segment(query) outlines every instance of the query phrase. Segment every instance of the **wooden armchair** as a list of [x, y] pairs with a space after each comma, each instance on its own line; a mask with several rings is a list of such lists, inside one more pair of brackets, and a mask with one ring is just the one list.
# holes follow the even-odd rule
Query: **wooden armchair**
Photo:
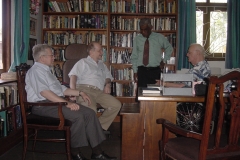
[[[182, 160], [191, 160], [220, 159], [240, 159], [240, 141], [239, 137], [240, 133], [240, 72], [234, 71], [220, 77], [219, 78], [215, 76], [210, 77], [210, 83], [209, 81], [208, 91], [206, 99], [206, 108], [203, 126], [202, 133], [198, 133], [181, 128], [170, 122], [164, 119], [157, 119], [157, 124], [162, 124], [163, 130], [162, 139], [160, 142], [160, 154], [161, 159], [166, 159], [166, 157], [173, 159]], [[216, 131], [211, 136], [210, 131], [210, 126], [212, 118], [213, 107], [216, 107], [217, 113], [217, 124]], [[232, 90], [228, 97], [224, 92], [224, 87], [223, 83], [230, 80], [236, 82], [236, 89], [232, 89]], [[168, 139], [170, 132], [178, 135], [174, 138]]]
[[[27, 102], [27, 95], [25, 89], [25, 76], [30, 66], [26, 64], [21, 64], [18, 66], [16, 66], [18, 86], [19, 98], [21, 109], [23, 128], [24, 135], [23, 146], [23, 152], [22, 159], [25, 159], [26, 155], [26, 151], [41, 152], [52, 153], [56, 154], [57, 153], [66, 154], [68, 160], [71, 160], [70, 145], [70, 132], [71, 122], [68, 120], [64, 119], [64, 117], [62, 111], [62, 107], [67, 104], [65, 103], [67, 102], [50, 103], [52, 102], [46, 103], [33, 103]], [[66, 152], [52, 152], [48, 150], [45, 151], [41, 150], [37, 150], [35, 149], [36, 141], [55, 142], [65, 142], [66, 144]], [[46, 117], [35, 115], [31, 113], [31, 108], [34, 106], [58, 106], [58, 111], [59, 119], [57, 118]], [[38, 131], [40, 130], [53, 130], [64, 131], [65, 133], [65, 138], [52, 138], [48, 139], [44, 138], [38, 138]], [[28, 143], [29, 139], [33, 141], [33, 145], [31, 149], [28, 147]]]

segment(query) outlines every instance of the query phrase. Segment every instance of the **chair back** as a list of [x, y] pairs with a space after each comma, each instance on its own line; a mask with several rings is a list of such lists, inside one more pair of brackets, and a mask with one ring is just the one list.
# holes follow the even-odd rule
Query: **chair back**
[[63, 70], [63, 81], [62, 79], [63, 84], [68, 84], [70, 83], [70, 79], [68, 75], [71, 69], [73, 68], [74, 64], [82, 58], [86, 58], [88, 56], [87, 49], [87, 45], [85, 44], [71, 44], [67, 46], [65, 50], [65, 57], [66, 61], [64, 62], [62, 70]]
[[[206, 103], [206, 109], [203, 127], [202, 133], [202, 137], [199, 154], [199, 159], [203, 159], [215, 157], [222, 155], [224, 157], [235, 154], [240, 155], [239, 137], [240, 133], [240, 72], [234, 71], [220, 77], [215, 76], [211, 76], [209, 82], [207, 98]], [[212, 136], [214, 135], [213, 142], [209, 135], [213, 112], [215, 106], [216, 108], [216, 119], [217, 123], [215, 127], [216, 131]], [[227, 93], [223, 90], [225, 89], [224, 83], [229, 83], [227, 82], [232, 82], [235, 84], [235, 88], [231, 88], [231, 92]], [[226, 138], [223, 137], [226, 136]]]
[[25, 64], [27, 63], [23, 63], [18, 66], [16, 66], [17, 78], [18, 91], [19, 97], [20, 107], [21, 105], [22, 120], [23, 124], [26, 124], [26, 117], [29, 113], [30, 115], [31, 110], [28, 105], [24, 105], [24, 102], [27, 102], [27, 94], [25, 88], [26, 83], [25, 82], [25, 77], [27, 72], [30, 68], [30, 65]]

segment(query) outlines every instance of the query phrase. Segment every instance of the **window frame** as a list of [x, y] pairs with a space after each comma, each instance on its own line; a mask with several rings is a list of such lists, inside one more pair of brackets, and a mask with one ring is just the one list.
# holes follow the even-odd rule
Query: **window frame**
[[[206, 22], [210, 22], [210, 12], [216, 10], [220, 10], [226, 12], [227, 12], [227, 3], [210, 3], [210, 0], [207, 0], [207, 2], [196, 2], [196, 11], [200, 10], [204, 12], [203, 17], [203, 23], [206, 24], [203, 28], [203, 36], [205, 36], [207, 32], [210, 27], [210, 23], [206, 23]], [[223, 53], [214, 53], [211, 55], [205, 57], [205, 59], [209, 61], [225, 61], [225, 55], [227, 53], [224, 53], [223, 52], [224, 57], [220, 56]], [[210, 41], [210, 34], [206, 35], [208, 36], [206, 40], [206, 45], [204, 47], [205, 49], [209, 47]], [[214, 54], [214, 58], [213, 55]]]
[[11, 0], [2, 0], [2, 57], [3, 69], [0, 69], [0, 73], [7, 72], [10, 67], [11, 63], [11, 26]]

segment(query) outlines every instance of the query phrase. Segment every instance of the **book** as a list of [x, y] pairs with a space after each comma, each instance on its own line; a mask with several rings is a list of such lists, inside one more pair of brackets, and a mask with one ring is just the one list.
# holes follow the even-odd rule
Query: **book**
[[6, 111], [1, 111], [0, 113], [1, 127], [1, 136], [3, 133], [3, 137], [7, 136], [7, 125], [6, 112], [8, 111], [4, 110]]
[[22, 123], [21, 110], [20, 105], [17, 105], [15, 108], [15, 115], [16, 127], [17, 129], [22, 127]]
[[157, 88], [151, 88], [143, 87], [142, 90], [143, 95], [145, 93], [153, 93], [154, 94], [159, 93], [160, 95], [160, 90]]

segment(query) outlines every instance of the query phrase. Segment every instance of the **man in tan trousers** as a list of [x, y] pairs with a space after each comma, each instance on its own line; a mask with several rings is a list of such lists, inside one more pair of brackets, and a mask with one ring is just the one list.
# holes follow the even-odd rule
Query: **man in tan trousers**
[[[107, 66], [103, 63], [102, 58], [103, 53], [102, 50], [102, 46], [97, 42], [91, 42], [88, 46], [87, 52], [89, 54], [87, 58], [83, 58], [76, 63], [72, 69], [69, 74], [70, 80], [70, 88], [77, 89], [86, 93], [90, 97], [91, 105], [87, 107], [92, 108], [97, 113], [97, 103], [101, 105], [104, 109], [103, 114], [99, 118], [100, 123], [102, 126], [103, 130], [107, 130], [115, 118], [119, 111], [121, 107], [121, 102], [114, 97], [110, 95], [111, 87], [111, 81], [113, 78]], [[87, 106], [82, 98], [78, 96], [77, 102], [83, 105]]]

